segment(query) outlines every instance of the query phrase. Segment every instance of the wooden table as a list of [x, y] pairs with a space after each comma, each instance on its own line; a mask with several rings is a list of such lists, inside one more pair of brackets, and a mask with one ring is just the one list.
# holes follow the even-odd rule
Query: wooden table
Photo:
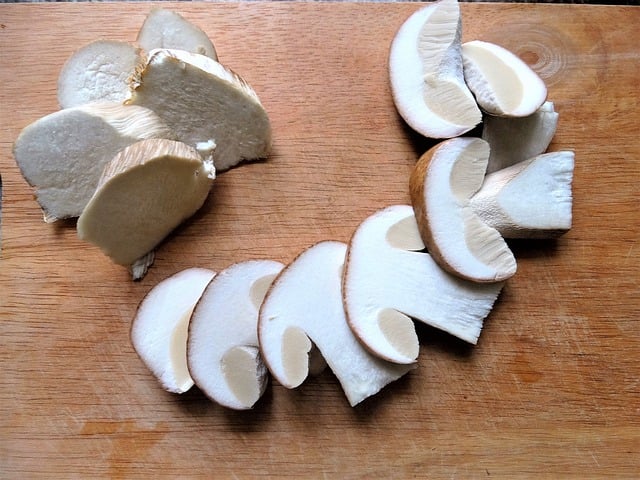
[[2, 257], [0, 261], [1, 388], [0, 393], [0, 478], [159, 478], [509, 478], [635, 478], [640, 471], [640, 244], [640, 124], [640, 8], [566, 5], [463, 4], [464, 38], [494, 41], [518, 53], [544, 77], [561, 120], [551, 150], [572, 149], [576, 154], [573, 230], [557, 241], [511, 242], [519, 262], [518, 274], [507, 283], [475, 348], [428, 328], [417, 326], [422, 345], [418, 368], [357, 408], [349, 407], [334, 377], [328, 371], [293, 392], [273, 384], [253, 412], [224, 411], [195, 390], [181, 396], [164, 393], [133, 352], [128, 339], [129, 326], [139, 300], [160, 280], [190, 265], [219, 269], [248, 258], [270, 258], [287, 262], [312, 243], [327, 239], [347, 241], [357, 224], [380, 207], [409, 202], [407, 181], [413, 164], [431, 143], [410, 132], [396, 114], [390, 97], [386, 66], [389, 43], [398, 27], [420, 4], [304, 3], [168, 4], [205, 29], [215, 42], [221, 61], [243, 75], [259, 94], [272, 119], [275, 140], [272, 158], [221, 174], [205, 207], [159, 248], [154, 266], [142, 282], [133, 283], [125, 270], [77, 239], [73, 221], [47, 225], [12, 157], [10, 145], [24, 126], [57, 108], [56, 79], [60, 67], [73, 50], [98, 37], [133, 40], [150, 6], [146, 4], [0, 4], [0, 169], [3, 185]]

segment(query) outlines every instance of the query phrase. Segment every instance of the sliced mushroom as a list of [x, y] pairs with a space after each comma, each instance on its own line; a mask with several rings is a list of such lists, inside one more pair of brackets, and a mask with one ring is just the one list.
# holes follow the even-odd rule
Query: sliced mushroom
[[210, 162], [204, 161], [195, 149], [183, 143], [164, 139], [152, 139], [138, 142], [124, 149], [106, 166], [95, 193], [78, 219], [77, 228], [79, 237], [99, 247], [117, 264], [130, 266], [153, 250], [171, 231], [200, 208], [208, 195], [214, 175], [213, 167]]
[[276, 279], [264, 300], [259, 314], [258, 335], [263, 358], [276, 380], [287, 388], [296, 388], [307, 378], [309, 371], [308, 355], [313, 345], [317, 347], [342, 386], [350, 405], [354, 406], [409, 371], [414, 366], [392, 364], [370, 354], [358, 341], [347, 324], [341, 297], [341, 280], [347, 246], [341, 242], [325, 241], [317, 244], [306, 250], [284, 269]]
[[474, 128], [481, 120], [481, 114], [471, 92], [465, 84], [461, 51], [461, 25], [459, 4], [456, 0], [442, 0], [420, 9], [410, 16], [397, 32], [390, 47], [389, 66], [391, 90], [397, 110], [410, 127], [425, 136], [435, 138], [447, 138], [460, 135]]
[[183, 393], [194, 385], [188, 370], [187, 359], [187, 335], [190, 318], [195, 305], [207, 285], [216, 274], [212, 271], [200, 268], [190, 268], [179, 272], [161, 281], [149, 291], [140, 304], [131, 326], [130, 336], [133, 347], [146, 366], [154, 375], [165, 390], [174, 393]]
[[25, 127], [15, 141], [13, 152], [16, 161], [26, 181], [36, 189], [36, 198], [44, 212], [45, 221], [52, 222], [58, 219], [79, 216], [94, 193], [105, 165], [122, 149], [140, 140], [154, 138], [173, 138], [174, 134], [156, 114], [148, 109], [136, 106], [124, 106], [120, 104], [100, 102], [67, 109], [50, 114]]
[[477, 342], [485, 317], [489, 314], [502, 287], [502, 283], [482, 284], [469, 282], [449, 274], [439, 267], [429, 254], [424, 252], [424, 244], [421, 240], [413, 209], [407, 205], [396, 205], [380, 210], [365, 220], [356, 230], [350, 242], [344, 276], [343, 295], [348, 321], [353, 331], [364, 345], [378, 356], [397, 363], [413, 363], [418, 355], [418, 340], [412, 319], [425, 323], [473, 344]]
[[213, 155], [214, 163], [218, 171], [225, 170], [244, 160], [251, 160], [267, 157], [271, 146], [271, 129], [269, 119], [255, 92], [244, 80], [217, 62], [203, 55], [178, 50], [158, 49], [151, 52], [145, 67], [141, 69], [133, 83], [129, 103], [144, 106], [154, 111], [176, 132], [179, 140], [198, 148], [216, 146]]
[[209, 398], [226, 407], [240, 410], [252, 408], [262, 395], [268, 383], [268, 372], [259, 353], [257, 333], [258, 312], [263, 299], [274, 278], [284, 266], [278, 262], [266, 260], [250, 260], [233, 265], [219, 273], [206, 288], [193, 313], [190, 321], [187, 351], [189, 371], [196, 384]]

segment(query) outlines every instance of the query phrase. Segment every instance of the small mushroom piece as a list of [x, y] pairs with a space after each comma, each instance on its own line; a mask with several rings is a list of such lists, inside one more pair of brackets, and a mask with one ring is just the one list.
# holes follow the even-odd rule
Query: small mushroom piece
[[484, 318], [489, 314], [502, 287], [502, 283], [481, 284], [467, 281], [444, 271], [424, 249], [412, 207], [407, 205], [395, 205], [376, 212], [359, 225], [350, 241], [344, 275], [343, 291], [344, 303], [350, 327], [363, 344], [373, 353], [392, 362], [403, 363], [414, 362], [418, 354], [418, 340], [412, 319], [416, 320], [449, 333], [471, 344], [476, 344], [482, 328]]
[[254, 90], [240, 77], [209, 57], [180, 50], [158, 49], [150, 51], [147, 63], [133, 80], [131, 96], [127, 103], [146, 107], [156, 112], [177, 135], [179, 140], [197, 148], [215, 146], [213, 160], [217, 171], [224, 171], [244, 160], [253, 160], [267, 157], [271, 147], [271, 128], [268, 116]]
[[14, 143], [13, 152], [17, 164], [28, 183], [35, 188], [36, 198], [44, 213], [45, 221], [51, 222], [61, 219], [79, 216], [94, 193], [104, 168], [120, 150], [141, 140], [155, 138], [173, 138], [174, 134], [154, 112], [146, 108], [106, 102], [97, 102], [54, 112], [34, 122], [23, 129]]
[[542, 79], [523, 61], [509, 50], [492, 43], [475, 40], [462, 44], [462, 53], [465, 81], [473, 93], [480, 108], [492, 115], [515, 117], [523, 117], [531, 115], [543, 104], [547, 96], [547, 89]]
[[176, 12], [156, 7], [151, 9], [138, 33], [137, 44], [145, 50], [149, 51], [159, 48], [179, 49], [208, 56], [217, 61], [217, 54], [213, 44], [205, 32]]
[[195, 384], [212, 400], [225, 407], [240, 410], [251, 409], [264, 392], [268, 382], [268, 372], [259, 353], [257, 333], [258, 312], [263, 299], [274, 278], [285, 265], [278, 262], [267, 260], [250, 260], [235, 264], [220, 272], [208, 285], [197, 304], [191, 317], [187, 347], [188, 367]]
[[106, 167], [93, 196], [78, 219], [77, 228], [79, 237], [99, 247], [117, 264], [131, 266], [150, 252], [175, 228], [199, 209], [208, 196], [214, 176], [214, 170], [210, 161], [204, 161], [195, 149], [183, 143], [164, 139], [152, 139], [138, 142], [122, 150]]
[[215, 274], [212, 270], [197, 268], [190, 268], [181, 271], [161, 281], [148, 292], [140, 304], [131, 325], [130, 338], [134, 349], [148, 369], [152, 372], [165, 390], [174, 393], [183, 393], [190, 389], [194, 383], [188, 371], [187, 358], [187, 338], [189, 322], [193, 310], [202, 293]]
[[399, 365], [387, 362], [371, 354], [361, 345], [347, 324], [341, 296], [341, 280], [347, 246], [341, 242], [326, 241], [316, 244], [303, 252], [279, 274], [267, 294], [259, 312], [258, 333], [260, 347], [264, 360], [275, 379], [286, 388], [297, 388], [309, 375], [309, 352], [316, 346], [339, 381], [351, 406], [354, 406], [411, 370], [414, 365]]
[[461, 49], [461, 22], [458, 0], [441, 0], [421, 8], [411, 15], [400, 28], [391, 43], [389, 59], [390, 84], [394, 102], [399, 113], [411, 128], [425, 136], [433, 138], [448, 138], [460, 135], [470, 130], [481, 122], [481, 113], [464, 79]]
[[97, 40], [84, 46], [72, 54], [63, 66], [58, 77], [57, 90], [58, 101], [62, 109], [73, 107], [96, 101], [105, 101], [121, 103], [129, 96], [129, 79], [143, 61], [143, 54], [141, 50], [128, 42], [108, 40]]
[[480, 138], [461, 137], [442, 142], [429, 150], [418, 160], [410, 179], [410, 192], [421, 236], [428, 250], [441, 267], [453, 274], [474, 282], [496, 282], [506, 280], [515, 274], [517, 266], [514, 256], [500, 233], [481, 219], [470, 205], [470, 199], [480, 188], [484, 180], [489, 154], [489, 144]]
[[481, 188], [470, 199], [470, 206], [484, 223], [494, 228], [505, 238], [554, 238], [566, 233], [572, 226], [572, 193], [571, 188], [574, 165], [574, 153], [570, 151], [560, 151], [543, 154], [490, 174], [486, 176]]

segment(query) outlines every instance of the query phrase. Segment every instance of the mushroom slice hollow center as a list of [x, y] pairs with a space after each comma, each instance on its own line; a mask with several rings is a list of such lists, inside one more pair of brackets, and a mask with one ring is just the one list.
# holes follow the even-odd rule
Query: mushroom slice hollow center
[[338, 380], [351, 406], [359, 403], [409, 371], [415, 365], [397, 365], [374, 356], [363, 347], [348, 326], [342, 301], [341, 282], [347, 246], [341, 242], [325, 241], [314, 245], [303, 252], [280, 273], [269, 290], [260, 310], [258, 326], [260, 349], [267, 365], [275, 379], [286, 388], [295, 388], [305, 380], [310, 372], [308, 354], [315, 345]]

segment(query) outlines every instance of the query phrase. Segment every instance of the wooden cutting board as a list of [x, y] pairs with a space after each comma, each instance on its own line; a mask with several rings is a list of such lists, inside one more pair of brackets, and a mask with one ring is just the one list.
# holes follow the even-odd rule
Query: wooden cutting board
[[640, 122], [640, 8], [622, 7], [514, 4], [463, 4], [464, 39], [492, 40], [514, 51], [533, 66], [546, 81], [561, 120], [551, 150], [575, 150], [574, 228], [559, 240], [512, 242], [520, 270], [506, 285], [475, 348], [418, 325], [422, 345], [418, 368], [357, 408], [350, 408], [336, 380], [328, 371], [293, 392], [273, 384], [254, 411], [239, 413], [221, 409], [196, 390], [180, 396], [164, 393], [133, 352], [127, 333], [138, 302], [158, 281], [186, 267], [197, 266], [219, 270], [242, 259], [269, 258], [287, 262], [315, 242], [327, 239], [347, 241], [357, 225], [380, 207], [409, 202], [407, 180], [415, 162], [431, 143], [410, 132], [396, 114], [390, 96], [386, 69], [389, 44], [398, 26], [421, 5], [373, 3], [249, 3], [162, 3], [203, 27], [215, 42], [221, 61], [243, 75], [258, 93], [273, 120], [274, 152], [267, 162], [249, 164], [220, 175], [208, 203], [158, 250], [156, 262], [145, 279], [134, 284], [125, 270], [77, 239], [73, 221], [47, 225], [12, 157], [10, 145], [24, 126], [56, 109], [56, 79], [60, 67], [73, 50], [98, 37], [133, 41], [150, 4], [0, 4], [0, 168], [3, 198], [0, 273], [1, 382], [0, 395], [0, 478], [160, 478], [463, 478], [634, 478], [640, 470], [640, 302], [639, 298]]

